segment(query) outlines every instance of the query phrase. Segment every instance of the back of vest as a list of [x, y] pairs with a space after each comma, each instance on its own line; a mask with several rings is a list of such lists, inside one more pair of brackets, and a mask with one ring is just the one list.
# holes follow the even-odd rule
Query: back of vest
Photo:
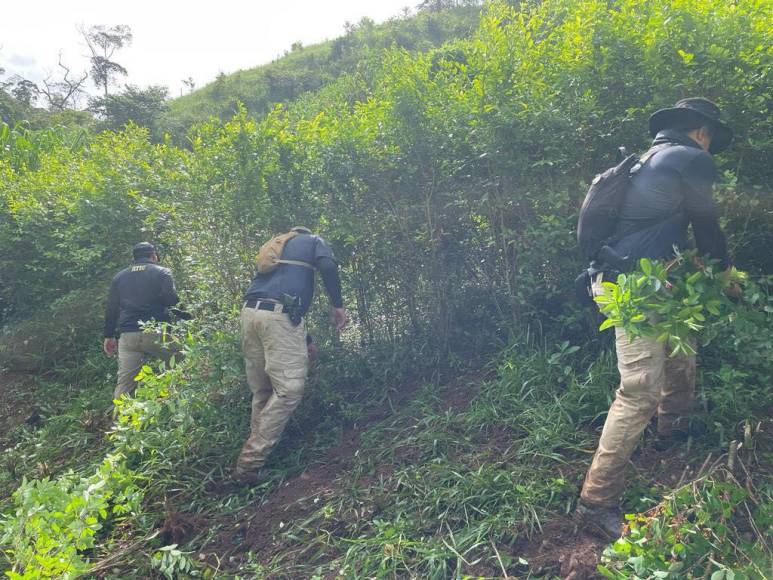
[[[301, 309], [304, 314], [308, 309], [314, 296], [314, 270], [301, 265], [280, 263], [273, 271], [265, 274], [256, 274], [244, 296], [245, 300], [266, 298], [281, 301], [283, 294], [301, 298]], [[288, 241], [281, 256], [283, 260], [299, 261], [315, 266], [318, 260], [323, 257], [333, 258], [332, 251], [326, 242], [319, 236], [308, 234], [299, 234]]]

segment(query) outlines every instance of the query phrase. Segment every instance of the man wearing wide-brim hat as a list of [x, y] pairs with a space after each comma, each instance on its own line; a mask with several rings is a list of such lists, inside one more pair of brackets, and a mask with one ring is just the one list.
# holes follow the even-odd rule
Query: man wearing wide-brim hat
[[[732, 138], [732, 131], [720, 118], [720, 109], [713, 103], [701, 97], [679, 100], [673, 107], [659, 110], [650, 117], [649, 130], [654, 139], [651, 149], [643, 156], [643, 165], [631, 178], [631, 187], [624, 199], [611, 245], [619, 255], [630, 257], [633, 264], [641, 258], [666, 259], [673, 257], [675, 248], [684, 248], [688, 245], [687, 234], [690, 226], [699, 252], [719, 260], [723, 269], [730, 267], [726, 241], [719, 225], [717, 207], [711, 195], [717, 172], [713, 156], [727, 148]], [[619, 507], [625, 484], [624, 476], [631, 455], [643, 431], [656, 412], [658, 417], [657, 446], [664, 447], [686, 437], [695, 389], [695, 356], [669, 356], [665, 344], [644, 336], [629, 340], [622, 328], [616, 328], [616, 350], [621, 381], [603, 429], [599, 444], [583, 486], [577, 513], [583, 521], [609, 538], [618, 538], [622, 530], [622, 519]], [[594, 282], [594, 295], [601, 294], [602, 273]]]

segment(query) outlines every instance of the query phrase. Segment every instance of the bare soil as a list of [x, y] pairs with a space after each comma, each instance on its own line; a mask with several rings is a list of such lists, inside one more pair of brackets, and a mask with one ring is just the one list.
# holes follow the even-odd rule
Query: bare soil
[[570, 517], [562, 517], [552, 521], [545, 525], [541, 534], [529, 541], [516, 546], [515, 555], [527, 561], [531, 573], [548, 577], [560, 577], [567, 580], [578, 580], [593, 579], [603, 577], [595, 570], [607, 541], [579, 528]]
[[[242, 560], [247, 553], [259, 554], [260, 562], [267, 562], [281, 553], [290, 560], [299, 561], [304, 557], [303, 550], [290, 554], [284, 553], [291, 549], [292, 539], [286, 538], [283, 532], [288, 522], [303, 521], [317, 511], [319, 504], [341, 491], [336, 478], [353, 466], [360, 448], [360, 435], [373, 425], [393, 415], [395, 409], [405, 406], [420, 388], [420, 383], [403, 384], [392, 394], [390, 403], [372, 412], [357, 424], [343, 433], [338, 443], [319, 460], [309, 465], [301, 474], [281, 483], [268, 493], [260, 502], [218, 522], [222, 531], [211, 540], [198, 548], [198, 552], [213, 566], [219, 567], [225, 562], [229, 562], [228, 568]], [[463, 411], [479, 389], [467, 376], [464, 382], [443, 389], [444, 410]], [[390, 474], [395, 465], [410, 461], [410, 450], [397, 448], [391, 465], [380, 466], [376, 473], [363, 476], [361, 485], [367, 485], [381, 476]], [[225, 481], [220, 487], [211, 491], [218, 496], [235, 492], [233, 485]], [[325, 554], [324, 560], [335, 558], [336, 554]]]
[[37, 382], [32, 374], [25, 372], [0, 372], [0, 450], [4, 449], [11, 444], [9, 437], [11, 432], [17, 427], [25, 422], [33, 426], [37, 426], [41, 420], [36, 406]]

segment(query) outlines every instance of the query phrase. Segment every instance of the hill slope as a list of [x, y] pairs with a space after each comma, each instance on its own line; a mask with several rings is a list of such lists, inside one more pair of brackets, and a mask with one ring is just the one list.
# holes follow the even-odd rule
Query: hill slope
[[[737, 265], [753, 274], [737, 303], [712, 293], [690, 259], [671, 269], [673, 308], [659, 313], [678, 331], [711, 311], [729, 314], [704, 332], [699, 366], [700, 406], [692, 421], [699, 436], [660, 456], [644, 438], [624, 501], [629, 510], [643, 513], [606, 564], [611, 577], [769, 578], [773, 494], [767, 401], [773, 400], [773, 311], [771, 235], [769, 73], [770, 0], [648, 0], [542, 0], [489, 6], [474, 35], [423, 53], [387, 49], [365, 67], [260, 118], [241, 111], [231, 119], [203, 122], [190, 135], [189, 146], [153, 142], [140, 127], [102, 134], [84, 143], [18, 133], [0, 152], [0, 298], [18, 316], [34, 314], [27, 327], [38, 341], [10, 333], [0, 338], [0, 368], [12, 356], [19, 368], [37, 370], [35, 393], [1, 409], [16, 427], [0, 442], [0, 564], [25, 577], [107, 574], [118, 577], [209, 575], [260, 577], [461, 577], [466, 574], [550, 575], [558, 570], [552, 540], [576, 541], [570, 513], [617, 380], [609, 332], [599, 333], [599, 315], [574, 303], [572, 281], [583, 267], [573, 233], [584, 188], [619, 143], [644, 147], [648, 114], [689, 94], [715, 98], [737, 134], [731, 149], [717, 159], [723, 175], [717, 196]], [[239, 339], [238, 310], [258, 246], [272, 234], [294, 224], [306, 224], [331, 242], [339, 261], [352, 324], [341, 335], [329, 330], [327, 305], [317, 301], [307, 319], [322, 352], [307, 391], [270, 463], [272, 481], [253, 491], [229, 489], [229, 474], [244, 437], [250, 411]], [[101, 352], [99, 299], [136, 240], [156, 240], [194, 318], [175, 329], [186, 356], [171, 368], [143, 368], [135, 397], [110, 403], [116, 365]], [[598, 546], [585, 543], [576, 563], [598, 558]], [[688, 285], [698, 292], [683, 306], [676, 293]], [[654, 280], [642, 271], [627, 281]]]
[[172, 100], [168, 111], [159, 122], [160, 129], [179, 136], [193, 124], [211, 116], [226, 118], [235, 114], [238, 101], [243, 103], [249, 112], [256, 114], [265, 113], [278, 103], [285, 103], [293, 100], [303, 93], [315, 90], [335, 80], [343, 74], [357, 71], [361, 63], [378, 56], [382, 49], [396, 47], [419, 52], [438, 46], [451, 39], [466, 37], [477, 27], [481, 7], [473, 0], [461, 3], [449, 2], [454, 6], [438, 10], [423, 9], [413, 16], [395, 17], [378, 26], [368, 19], [347, 27], [346, 35], [336, 39], [305, 47], [296, 44], [283, 56], [268, 64], [226, 75], [222, 74], [213, 82], [189, 94]]

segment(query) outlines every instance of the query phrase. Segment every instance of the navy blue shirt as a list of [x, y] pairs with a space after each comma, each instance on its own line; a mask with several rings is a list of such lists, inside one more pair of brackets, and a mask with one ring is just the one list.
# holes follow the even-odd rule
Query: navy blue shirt
[[104, 337], [109, 338], [115, 337], [118, 332], [134, 332], [142, 330], [139, 323], [152, 321], [165, 322], [170, 321], [168, 307], [177, 304], [178, 299], [171, 271], [145, 259], [135, 260], [131, 266], [118, 273], [112, 280], [108, 296], [105, 316]]
[[719, 226], [717, 206], [711, 193], [718, 174], [713, 157], [697, 143], [685, 135], [674, 130], [663, 130], [656, 137], [652, 146], [668, 145], [655, 152], [632, 178], [632, 186], [624, 201], [614, 238], [618, 241], [613, 245], [618, 254], [636, 259], [644, 257], [656, 259], [673, 257], [673, 246], [683, 249], [687, 246], [687, 228], [691, 224], [698, 251], [719, 260], [723, 269], [730, 264], [725, 237]]
[[332, 249], [321, 237], [310, 234], [300, 234], [287, 241], [280, 259], [305, 262], [313, 268], [292, 264], [279, 264], [276, 269], [266, 274], [256, 274], [244, 296], [245, 300], [259, 299], [263, 298], [281, 301], [284, 294], [294, 297], [299, 297], [301, 302], [301, 312], [304, 316], [309, 309], [314, 293], [314, 269], [319, 269], [334, 307], [342, 307], [342, 300], [338, 267], [334, 260]]

